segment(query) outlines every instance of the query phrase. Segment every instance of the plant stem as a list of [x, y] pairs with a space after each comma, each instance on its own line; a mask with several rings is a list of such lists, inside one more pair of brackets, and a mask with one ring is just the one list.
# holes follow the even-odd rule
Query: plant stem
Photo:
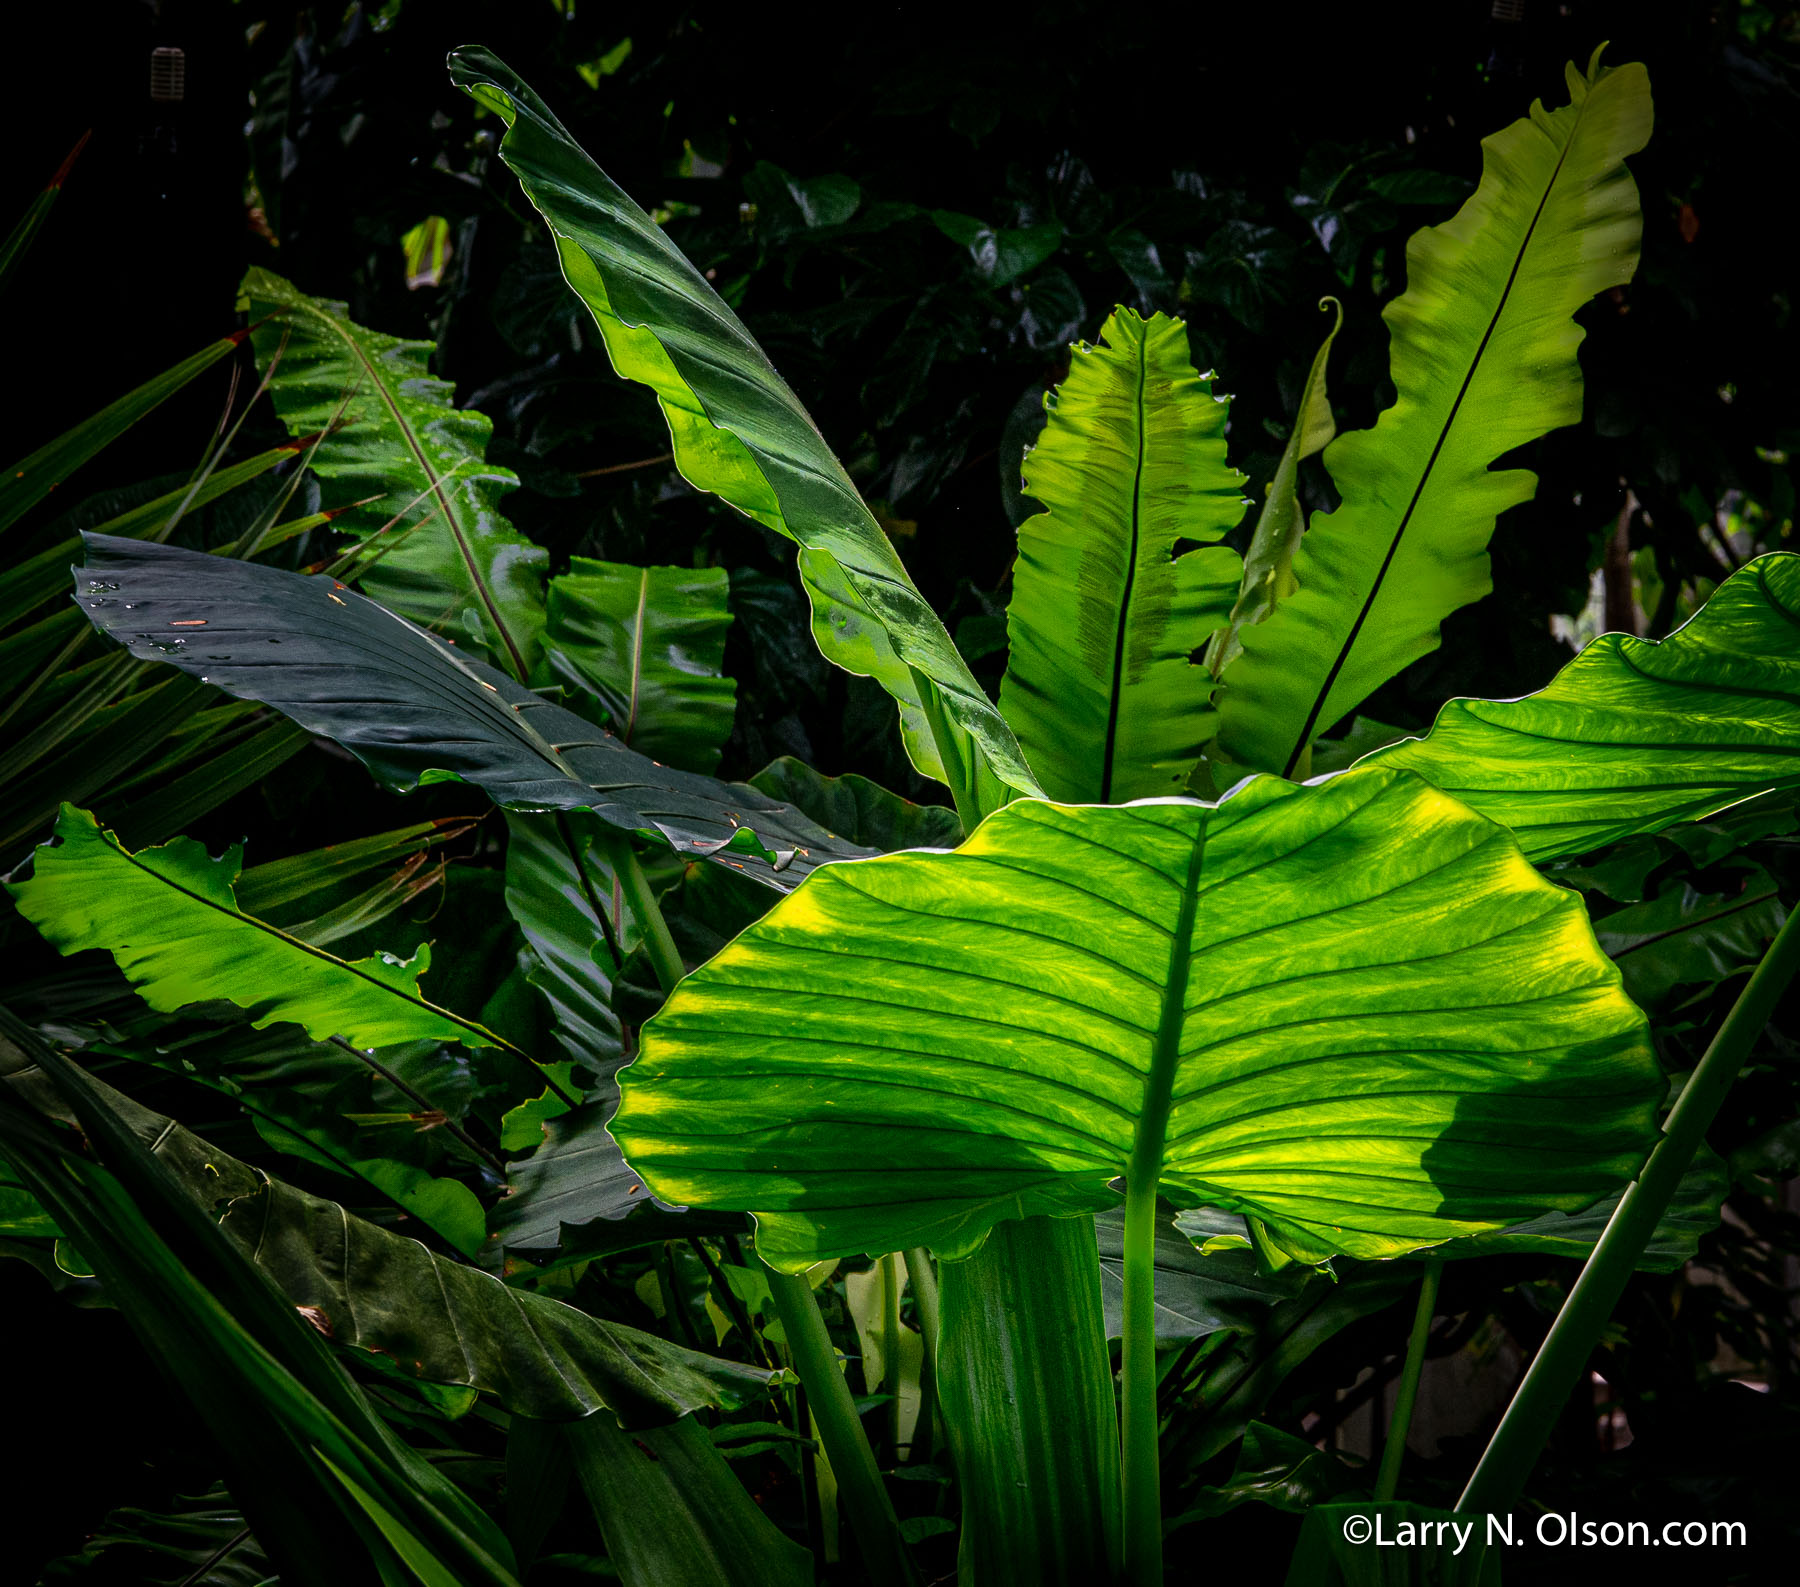
[[1539, 1453], [1715, 1115], [1800, 962], [1800, 911], [1791, 913], [1714, 1038], [1671, 1111], [1638, 1179], [1629, 1185], [1552, 1326], [1456, 1507], [1461, 1512], [1506, 1513], [1515, 1505]]
[[937, 1280], [928, 1251], [921, 1247], [907, 1249], [904, 1256], [923, 1342], [923, 1358], [920, 1383], [921, 1403], [909, 1459], [914, 1462], [925, 1462], [931, 1459], [935, 1441], [934, 1421], [938, 1414], [936, 1380], [940, 1316]]
[[623, 835], [606, 837], [607, 853], [620, 883], [625, 904], [642, 929], [645, 946], [659, 983], [665, 993], [671, 993], [687, 972], [661, 910], [629, 839]]
[[1128, 1176], [1124, 1239], [1123, 1308], [1121, 1386], [1122, 1515], [1124, 1530], [1125, 1581], [1133, 1587], [1159, 1587], [1161, 1580], [1161, 1517], [1154, 1317], [1155, 1174], [1145, 1180], [1136, 1174]]
[[898, 1465], [900, 1437], [900, 1314], [901, 1264], [897, 1254], [889, 1253], [881, 1257], [883, 1350], [880, 1391], [889, 1398], [884, 1408], [884, 1452], [889, 1466]]
[[872, 1587], [910, 1587], [914, 1577], [900, 1534], [895, 1514], [814, 1295], [804, 1278], [766, 1268], [766, 1277], [795, 1368], [807, 1390], [809, 1408], [837, 1482], [841, 1500], [858, 1543]]
[[443, 1115], [443, 1128], [470, 1152], [504, 1178], [506, 1173], [505, 1164], [473, 1138], [441, 1108], [368, 1052], [358, 1048], [341, 1037], [331, 1036], [329, 1042], [352, 1056], [426, 1112]]
[[1442, 1270], [1442, 1258], [1426, 1261], [1418, 1302], [1392, 1418], [1373, 1496], [1378, 1502], [1395, 1498], [1431, 1326], [1434, 1317]]

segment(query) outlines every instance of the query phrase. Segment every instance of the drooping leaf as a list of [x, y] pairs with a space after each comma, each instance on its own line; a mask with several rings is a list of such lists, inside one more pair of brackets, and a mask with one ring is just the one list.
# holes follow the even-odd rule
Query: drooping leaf
[[333, 581], [141, 542], [89, 537], [86, 565], [77, 574], [78, 599], [92, 621], [141, 659], [166, 662], [240, 697], [263, 701], [315, 734], [343, 744], [389, 787], [404, 792], [422, 783], [458, 779], [474, 783], [505, 808], [592, 810], [613, 827], [661, 835], [676, 849], [710, 858], [784, 891], [825, 858], [859, 857], [868, 851], [840, 840], [756, 791], [656, 765], [607, 733]]
[[[550, 1420], [576, 1419], [608, 1408], [625, 1426], [655, 1426], [699, 1408], [735, 1409], [765, 1394], [775, 1374], [684, 1350], [657, 1337], [599, 1319], [529, 1290], [513, 1289], [475, 1268], [436, 1256], [416, 1241], [350, 1215], [343, 1208], [265, 1175], [170, 1120], [89, 1079], [90, 1091], [154, 1158], [171, 1183], [320, 1331], [340, 1343], [385, 1353], [420, 1378], [490, 1391], [508, 1411]], [[18, 1089], [32, 1077], [22, 1054], [0, 1047], [0, 1080]]]
[[380, 542], [381, 557], [357, 581], [368, 595], [424, 627], [446, 632], [522, 682], [529, 676], [543, 624], [547, 553], [513, 529], [499, 510], [502, 496], [517, 486], [516, 476], [484, 458], [492, 424], [480, 412], [453, 407], [450, 385], [432, 377], [427, 366], [432, 344], [395, 338], [353, 324], [343, 304], [310, 297], [279, 276], [254, 267], [241, 284], [242, 299], [258, 322], [253, 341], [264, 371], [278, 354], [270, 390], [276, 412], [295, 435], [330, 429], [311, 458], [311, 468], [332, 484], [339, 505], [368, 501], [335, 519], [335, 527], [366, 541], [398, 516], [401, 520]]
[[258, 1028], [281, 1021], [299, 1025], [319, 1041], [335, 1035], [367, 1047], [426, 1037], [490, 1046], [507, 1045], [481, 1025], [431, 1003], [417, 988], [430, 963], [428, 949], [406, 962], [387, 954], [346, 962], [247, 915], [239, 908], [232, 888], [242, 863], [239, 847], [214, 860], [198, 842], [184, 838], [132, 855], [87, 812], [65, 805], [52, 843], [35, 850], [32, 876], [6, 885], [21, 913], [63, 952], [106, 949], [153, 1009], [170, 1013], [194, 1003], [222, 998], [250, 1011]]
[[606, 1126], [616, 1108], [616, 1096], [598, 1098], [547, 1122], [542, 1143], [529, 1158], [508, 1164], [508, 1189], [488, 1220], [490, 1238], [502, 1251], [542, 1252], [562, 1246], [565, 1229], [575, 1230], [599, 1220], [616, 1221], [655, 1202], [636, 1173], [627, 1165]]
[[[1295, 1263], [1272, 1275], [1259, 1271], [1257, 1254], [1245, 1247], [1204, 1253], [1167, 1218], [1158, 1218], [1155, 1252], [1155, 1337], [1160, 1340], [1190, 1340], [1224, 1329], [1249, 1329], [1271, 1306], [1299, 1291], [1311, 1270]], [[1102, 1295], [1108, 1338], [1122, 1338], [1124, 1230], [1122, 1208], [1110, 1208], [1094, 1216], [1100, 1257]]]
[[217, 1487], [209, 1493], [181, 1501], [181, 1508], [160, 1512], [127, 1506], [111, 1511], [79, 1552], [50, 1562], [40, 1578], [45, 1587], [78, 1587], [82, 1584], [131, 1583], [147, 1587], [264, 1587], [277, 1573], [228, 1493]]
[[1225, 463], [1228, 399], [1212, 395], [1210, 378], [1194, 373], [1184, 323], [1159, 314], [1148, 321], [1121, 307], [1107, 319], [1096, 345], [1075, 344], [1067, 379], [1045, 399], [1049, 422], [1024, 462], [1025, 489], [1047, 509], [1021, 524], [1008, 622], [1010, 658], [999, 698], [1026, 756], [1051, 798], [1106, 803], [1181, 791], [1216, 723], [1210, 704], [1215, 679], [1192, 656], [1227, 619], [1244, 569], [1236, 552], [1217, 543], [1242, 517], [1242, 475]]
[[1159, 1132], [1162, 1193], [1178, 1206], [1209, 1205], [1252, 1213], [1297, 1250], [1384, 1256], [1557, 1208], [1574, 1212], [1631, 1175], [1648, 1146], [1661, 1082], [1643, 1023], [1596, 944], [1577, 896], [1536, 876], [1503, 830], [1414, 779], [1354, 772], [1306, 788], [1253, 778], [1216, 806], [1178, 799], [1107, 808], [1023, 802], [995, 814], [954, 854], [912, 853], [825, 869], [678, 986], [626, 1072], [614, 1134], [652, 1192], [677, 1204], [756, 1211], [763, 1256], [791, 1267], [834, 1254], [927, 1246], [966, 1252], [1000, 1219], [1110, 1206], [1140, 1127]]
[[735, 706], [735, 683], [722, 675], [725, 640], [732, 616], [728, 603], [729, 575], [722, 568], [638, 567], [579, 558], [550, 584], [545, 651], [534, 683], [569, 684], [594, 694], [608, 715], [608, 725], [622, 741], [654, 759], [697, 772], [712, 773], [730, 729]]
[[91, 130], [81, 136], [47, 184], [35, 197], [0, 246], [0, 290], [4, 287], [28, 251], [49, 215], [74, 164], [91, 136]]
[[1337, 434], [1327, 392], [1326, 373], [1331, 346], [1343, 325], [1342, 306], [1334, 298], [1320, 300], [1321, 311], [1329, 304], [1336, 310], [1336, 321], [1315, 356], [1300, 394], [1293, 427], [1268, 490], [1244, 559], [1241, 585], [1226, 626], [1211, 637], [1205, 663], [1215, 680], [1242, 651], [1242, 629], [1265, 620], [1294, 590], [1293, 562], [1307, 523], [1298, 492], [1300, 462], [1320, 452]]
[[234, 351], [248, 333], [240, 330], [224, 337], [137, 388], [0, 472], [0, 531], [4, 531], [90, 459], [191, 381]]
[[1654, 1011], [1672, 1002], [1677, 989], [1719, 982], [1728, 976], [1753, 969], [1788, 916], [1774, 879], [1759, 866], [1742, 875], [1740, 887], [1730, 892], [1703, 892], [1685, 881], [1655, 897], [1614, 912], [1596, 924], [1596, 938], [1621, 968], [1625, 989], [1639, 1005]]
[[[508, 1547], [498, 1529], [452, 1482], [390, 1430], [302, 1316], [268, 1284], [210, 1215], [220, 1161], [200, 1143], [189, 1169], [203, 1189], [198, 1198], [182, 1187], [159, 1152], [177, 1128], [96, 1082], [0, 1009], [0, 1139], [9, 1160], [91, 1261], [110, 1299], [198, 1414], [225, 1459], [227, 1481], [285, 1580], [317, 1587], [343, 1581], [347, 1564], [364, 1562], [380, 1581], [397, 1581], [398, 1558], [422, 1563], [459, 1587], [519, 1587]], [[388, 1523], [371, 1528], [362, 1509], [344, 1504], [343, 1475], [381, 1503]], [[258, 1183], [253, 1171], [224, 1159], [248, 1187]]]
[[1232, 1474], [1223, 1484], [1202, 1491], [1180, 1514], [1166, 1522], [1166, 1533], [1190, 1523], [1220, 1515], [1246, 1502], [1259, 1502], [1289, 1513], [1302, 1513], [1357, 1484], [1356, 1474], [1333, 1452], [1254, 1420], [1246, 1430]]
[[855, 772], [829, 778], [795, 757], [785, 756], [775, 760], [749, 780], [752, 787], [793, 806], [825, 829], [880, 852], [919, 847], [953, 847], [965, 835], [955, 811], [945, 806], [914, 804]]
[[1198, 1381], [1192, 1411], [1176, 1420], [1164, 1459], [1181, 1465], [1198, 1466], [1241, 1438], [1289, 1375], [1344, 1327], [1417, 1294], [1417, 1267], [1407, 1263], [1383, 1262], [1355, 1266], [1337, 1282], [1315, 1275], [1297, 1295], [1270, 1308], [1252, 1331], [1231, 1336], [1207, 1360]]
[[1450, 222], [1416, 233], [1407, 247], [1407, 291], [1383, 311], [1392, 333], [1391, 371], [1398, 398], [1373, 429], [1337, 437], [1324, 460], [1344, 501], [1335, 512], [1314, 517], [1292, 567], [1298, 589], [1264, 622], [1240, 631], [1244, 651], [1224, 673], [1218, 751], [1238, 766], [1292, 775], [1309, 745], [1390, 676], [1438, 645], [1440, 621], [1491, 587], [1486, 547], [1499, 513], [1532, 495], [1536, 478], [1525, 469], [1491, 470], [1500, 456], [1580, 416], [1582, 385], [1576, 354], [1583, 332], [1571, 317], [1597, 293], [1631, 278], [1641, 225], [1636, 188], [1623, 162], [1645, 144], [1652, 122], [1648, 78], [1640, 65], [1603, 70], [1595, 60], [1587, 74], [1567, 69], [1571, 104], [1551, 112], [1536, 104], [1528, 117], [1484, 141], [1484, 172], [1477, 191]]
[[[1673, 1272], [1695, 1256], [1701, 1239], [1718, 1227], [1720, 1207], [1730, 1187], [1725, 1162], [1703, 1144], [1636, 1265], [1642, 1271]], [[1500, 1230], [1462, 1237], [1432, 1249], [1431, 1256], [1447, 1260], [1525, 1252], [1586, 1260], [1620, 1202], [1616, 1193], [1575, 1214], [1553, 1212]]]
[[1690, 621], [1661, 643], [1613, 633], [1594, 640], [1540, 692], [1515, 701], [1453, 700], [1443, 707], [1429, 734], [1377, 751], [1360, 763], [1410, 769], [1515, 832], [1534, 861], [1581, 853], [1622, 838], [1695, 819], [1770, 789], [1800, 787], [1800, 556], [1778, 553], [1757, 558], [1727, 580]]
[[979, 686], [817, 428], [729, 307], [641, 209], [582, 151], [541, 100], [489, 51], [463, 47], [450, 55], [451, 79], [506, 124], [500, 152], [551, 229], [565, 276], [592, 312], [618, 372], [653, 389], [669, 422], [675, 460], [684, 477], [801, 546], [800, 570], [813, 604], [815, 636], [828, 658], [852, 672], [875, 677], [900, 706], [903, 736], [915, 766], [951, 786], [960, 808], [978, 813], [1037, 787], [1007, 726]]

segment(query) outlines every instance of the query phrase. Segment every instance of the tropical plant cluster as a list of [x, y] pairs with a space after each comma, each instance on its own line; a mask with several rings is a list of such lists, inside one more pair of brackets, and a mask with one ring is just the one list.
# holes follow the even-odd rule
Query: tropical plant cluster
[[[1748, 1582], [1792, 1528], [1775, 1478], [1792, 1417], [1797, 1086], [1789, 1037], [1800, 754], [1800, 575], [1780, 433], [1730, 485], [1632, 427], [1593, 436], [1589, 333], [1620, 356], [1654, 206], [1637, 177], [1657, 121], [1646, 67], [1600, 48], [1522, 97], [1465, 182], [1374, 147], [1316, 150], [1288, 196], [1336, 290], [1297, 299], [1297, 245], [1199, 177], [1109, 194], [1065, 155], [983, 214], [876, 198], [851, 176], [750, 165], [736, 211], [628, 191], [539, 91], [484, 45], [455, 48], [448, 77], [476, 122], [467, 181], [513, 228], [491, 318], [516, 367], [473, 393], [448, 380], [496, 219], [428, 214], [393, 241], [402, 281], [442, 295], [438, 345], [387, 330], [288, 263], [321, 253], [285, 180], [365, 36], [405, 25], [398, 5], [295, 40], [256, 91], [250, 209], [270, 245], [238, 284], [235, 328], [35, 448], [0, 476], [8, 774], [0, 806], [9, 978], [0, 1010], [0, 1250], [44, 1314], [94, 1314], [156, 1373], [178, 1429], [145, 1481], [39, 1567], [46, 1582], [547, 1584], [1162, 1583], [1211, 1548], [1260, 1546], [1269, 1580], [1415, 1580], [1346, 1546], [1345, 1514], [1440, 1520], [1550, 1506], [1628, 1517], [1670, 1496], [1750, 1525], [1757, 1551], [1707, 1568]], [[53, 498], [227, 370], [224, 413], [188, 471]], [[1507, 535], [1623, 458], [1633, 469], [1596, 541], [1508, 584]], [[978, 581], [920, 527], [960, 499], [975, 463], [1007, 567]], [[71, 157], [0, 252], [0, 289], [54, 230]], [[632, 69], [636, 33], [572, 64], [591, 92]], [[699, 127], [673, 162], [683, 194], [721, 178]], [[1445, 1580], [1498, 1581], [1503, 1560], [1481, 1549], [1435, 1562]], [[1695, 1455], [1696, 1426], [1735, 1428], [1743, 1464]], [[998, 124], [973, 90], [948, 115], [975, 146]], [[985, 371], [980, 400], [941, 400], [962, 366]], [[798, 308], [819, 278], [841, 299], [828, 315]], [[630, 457], [574, 469], [598, 436]], [[896, 284], [931, 249], [924, 291]]]

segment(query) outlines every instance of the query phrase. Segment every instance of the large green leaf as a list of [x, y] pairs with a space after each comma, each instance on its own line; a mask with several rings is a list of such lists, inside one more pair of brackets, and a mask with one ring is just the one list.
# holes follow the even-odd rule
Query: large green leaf
[[855, 772], [829, 778], [796, 757], [782, 756], [749, 779], [752, 787], [794, 806], [827, 830], [881, 852], [917, 847], [952, 847], [963, 838], [963, 828], [955, 811], [945, 806], [914, 804]]
[[427, 948], [405, 963], [388, 954], [347, 962], [242, 912], [232, 891], [242, 863], [239, 847], [214, 860], [198, 842], [184, 838], [133, 855], [87, 812], [65, 805], [52, 842], [35, 850], [32, 875], [6, 885], [21, 913], [64, 953], [100, 948], [109, 952], [152, 1008], [169, 1013], [191, 1004], [222, 998], [252, 1012], [259, 1027], [278, 1022], [296, 1023], [318, 1040], [337, 1035], [365, 1048], [426, 1037], [489, 1046], [508, 1045], [478, 1023], [432, 1004], [417, 987], [430, 962]]
[[722, 675], [725, 640], [732, 616], [728, 602], [729, 576], [723, 568], [638, 567], [579, 558], [550, 584], [545, 653], [534, 682], [571, 684], [596, 695], [619, 739], [648, 756], [694, 771], [712, 773], [730, 731], [735, 705], [735, 683]]
[[1185, 324], [1159, 314], [1148, 321], [1121, 307], [1107, 319], [1096, 345], [1075, 344], [1067, 378], [1046, 400], [1047, 424], [1025, 461], [1025, 490], [1046, 508], [1021, 525], [1008, 622], [1010, 656], [999, 699], [1035, 772], [1052, 798], [1109, 803], [1182, 790], [1217, 722], [1210, 705], [1215, 679], [1193, 656], [1227, 620], [1244, 570], [1237, 552], [1217, 543], [1242, 518], [1244, 476], [1227, 465], [1225, 434], [1229, 405], [1190, 364]]
[[1758, 865], [1741, 874], [1741, 885], [1729, 892], [1703, 892], [1685, 881], [1652, 898], [1607, 915], [1596, 927], [1597, 940], [1619, 965], [1626, 990], [1639, 1005], [1656, 1012], [1671, 1002], [1679, 988], [1710, 984], [1754, 968], [1787, 918], [1775, 880]]
[[458, 779], [478, 785], [503, 807], [526, 810], [591, 809], [612, 826], [661, 836], [677, 849], [719, 861], [778, 889], [787, 889], [823, 860], [867, 854], [754, 790], [659, 766], [611, 735], [328, 578], [301, 575], [152, 544], [93, 536], [77, 580], [79, 602], [93, 622], [141, 659], [166, 662], [240, 697], [259, 700], [355, 753], [387, 785], [403, 792], [421, 783]]
[[955, 854], [909, 853], [821, 871], [684, 982], [645, 1031], [613, 1132], [650, 1189], [672, 1203], [757, 1212], [763, 1255], [790, 1266], [841, 1253], [929, 1244], [954, 1255], [1003, 1218], [1109, 1206], [1141, 1130], [1160, 1149], [1160, 1191], [1179, 1206], [1212, 1205], [1254, 1214], [1295, 1250], [1384, 1256], [1553, 1209], [1577, 1210], [1633, 1174], [1649, 1145], [1662, 1083], [1643, 1021], [1596, 944], [1578, 896], [1537, 876], [1504, 831], [1412, 777], [1355, 771], [1312, 786], [1253, 778], [1216, 806], [1183, 800], [1073, 808], [1026, 800], [993, 815]]
[[[386, 1354], [422, 1379], [485, 1389], [509, 1411], [550, 1420], [578, 1419], [607, 1408], [626, 1426], [655, 1426], [701, 1408], [732, 1409], [761, 1398], [777, 1375], [697, 1353], [503, 1282], [269, 1176], [97, 1081], [83, 1080], [96, 1102], [154, 1159], [169, 1186], [223, 1233], [292, 1307], [302, 1308], [316, 1329], [340, 1343]], [[31, 1099], [33, 1075], [23, 1041], [0, 1047], [0, 1082]]]
[[1580, 415], [1582, 387], [1576, 352], [1583, 333], [1572, 316], [1598, 292], [1627, 281], [1635, 268], [1641, 224], [1636, 188], [1623, 162], [1647, 141], [1652, 117], [1648, 81], [1642, 66], [1600, 69], [1596, 60], [1586, 75], [1567, 69], [1571, 104], [1552, 112], [1536, 104], [1527, 118], [1484, 140], [1484, 175], [1476, 192], [1451, 221], [1415, 234], [1407, 249], [1407, 291], [1383, 311], [1392, 333], [1391, 371], [1398, 398], [1373, 429], [1340, 436], [1324, 453], [1343, 505], [1313, 519], [1292, 566], [1297, 588], [1266, 621], [1241, 630], [1243, 653], [1224, 671], [1218, 751], [1239, 766], [1291, 775], [1309, 746], [1381, 683], [1439, 644], [1439, 622], [1491, 588], [1486, 547], [1499, 513], [1531, 496], [1536, 477], [1525, 469], [1491, 470], [1495, 460]]
[[266, 374], [272, 362], [271, 397], [278, 414], [295, 435], [330, 429], [311, 458], [311, 468], [334, 485], [340, 504], [359, 503], [334, 521], [334, 526], [365, 540], [400, 520], [379, 542], [380, 557], [357, 581], [369, 595], [425, 627], [448, 630], [520, 681], [528, 678], [543, 624], [547, 553], [513, 529], [498, 509], [503, 494], [517, 487], [516, 475], [484, 459], [492, 424], [478, 411], [454, 407], [452, 387], [429, 374], [430, 343], [397, 339], [353, 324], [343, 304], [310, 297], [271, 272], [253, 267], [242, 282], [242, 299], [258, 322], [253, 341]]
[[473, 46], [450, 54], [451, 79], [506, 124], [500, 153], [552, 231], [565, 277], [593, 314], [617, 371], [653, 389], [669, 424], [675, 461], [685, 478], [800, 546], [799, 566], [813, 604], [815, 636], [827, 657], [855, 674], [873, 676], [899, 704], [905, 743], [916, 767], [950, 785], [960, 809], [978, 814], [1036, 786], [1008, 727], [972, 675], [816, 426], [730, 308], [654, 222], [583, 152], [538, 96], [489, 51]]
[[1429, 734], [1376, 751], [1358, 763], [1410, 769], [1513, 831], [1534, 861], [1585, 852], [1621, 838], [1704, 816], [1769, 789], [1800, 786], [1800, 556], [1779, 552], [1756, 559], [1730, 577], [1690, 621], [1662, 642], [1609, 633], [1593, 641], [1540, 692], [1512, 701], [1453, 700], [1443, 707]]

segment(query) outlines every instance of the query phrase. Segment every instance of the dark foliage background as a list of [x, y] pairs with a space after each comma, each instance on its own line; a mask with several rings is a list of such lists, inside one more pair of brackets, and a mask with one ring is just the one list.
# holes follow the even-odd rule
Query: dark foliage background
[[[260, 263], [381, 331], [435, 340], [437, 371], [496, 423], [492, 455], [524, 480], [507, 511], [553, 555], [728, 567], [739, 709], [722, 774], [742, 777], [782, 753], [935, 799], [904, 763], [886, 696], [816, 657], [787, 547], [686, 487], [665, 461], [666, 433], [649, 395], [616, 380], [495, 150], [497, 128], [445, 79], [446, 49], [484, 41], [541, 90], [579, 138], [715, 280], [818, 420], [985, 682], [999, 683], [1021, 456], [1072, 338], [1091, 337], [1115, 302], [1185, 317], [1195, 359], [1233, 393], [1232, 457], [1259, 489], [1272, 471], [1332, 294], [1346, 309], [1331, 378], [1341, 428], [1365, 425], [1391, 400], [1380, 306], [1403, 288], [1405, 237], [1453, 212], [1479, 172], [1478, 138], [1562, 91], [1562, 64], [1611, 39], [1610, 58], [1646, 60], [1658, 100], [1655, 141], [1635, 165], [1646, 221], [1638, 279], [1584, 313], [1585, 419], [1527, 450], [1542, 485], [1494, 539], [1496, 594], [1447, 623], [1442, 648], [1381, 691], [1371, 714], [1413, 728], [1453, 694], [1517, 695], [1541, 686], [1570, 653], [1549, 620], [1597, 603], [1608, 625], [1661, 634], [1753, 549], [1790, 541], [1800, 429], [1787, 194], [1800, 152], [1800, 11], [1773, 3], [1400, 0], [1381, 6], [1205, 8], [1170, 29], [1091, 0], [1003, 7], [852, 6], [824, 19], [796, 8], [426, 0], [337, 6], [114, 3], [31, 8], [40, 42], [14, 107], [0, 213], [17, 214], [85, 128], [95, 135], [14, 291], [29, 334], [13, 361], [10, 445], [17, 455], [237, 323], [235, 283]], [[1795, 1524], [1778, 1497], [1795, 1447], [1793, 1147], [1767, 1144], [1800, 1109], [1791, 1054], [1773, 1051], [1740, 1090], [1714, 1144], [1739, 1153], [1740, 1187], [1702, 1275], [1639, 1281], [1601, 1368], [1635, 1441], [1611, 1453], [1593, 1414], [1572, 1415], [1544, 1475], [1594, 1513], [1749, 1516], [1767, 1545]], [[68, 1313], [23, 1265], [0, 1262], [8, 1339], [31, 1342], [33, 1376], [59, 1387], [61, 1437], [9, 1485], [14, 1564], [71, 1548], [105, 1510], [205, 1478], [196, 1436], [110, 1313]], [[196, 831], [216, 847], [246, 835], [262, 860], [457, 807], [441, 792], [386, 810], [360, 770], [312, 748]], [[1322, 1438], [1396, 1368], [1403, 1329], [1385, 1314], [1341, 1334], [1293, 1379], [1269, 1418]], [[227, 397], [221, 368], [87, 470], [79, 494], [186, 469]], [[1452, 1272], [1468, 1293], [1458, 1344], [1492, 1328], [1529, 1349], [1548, 1321], [1561, 1266]], [[159, 42], [187, 51], [188, 99], [160, 113], [144, 97], [145, 55]], [[1697, 993], [1664, 1023], [1665, 1042], [1702, 1042], [1731, 986]], [[437, 216], [449, 258], [431, 284], [410, 282], [403, 238]], [[1293, 1519], [1252, 1505], [1222, 1523], [1243, 1547], [1283, 1548]], [[1431, 1468], [1450, 1497], [1476, 1446], [1472, 1427]], [[1326, 506], [1330, 486], [1317, 461], [1305, 465], [1310, 506]], [[267, 412], [246, 427], [246, 450], [281, 438]], [[1671, 849], [1657, 875], [1708, 877]]]

